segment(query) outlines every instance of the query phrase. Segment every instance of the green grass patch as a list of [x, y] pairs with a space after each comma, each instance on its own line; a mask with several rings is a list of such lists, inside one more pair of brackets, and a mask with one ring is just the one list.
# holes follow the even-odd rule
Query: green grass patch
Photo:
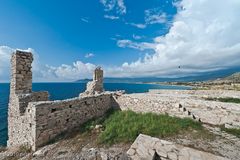
[[193, 119], [185, 118], [184, 119], [168, 116], [170, 115], [162, 115], [151, 113], [136, 113], [132, 111], [117, 111], [113, 113], [103, 122], [104, 130], [100, 135], [99, 138], [100, 143], [111, 144], [122, 142], [133, 142], [140, 133], [162, 138], [164, 137], [177, 135], [178, 133], [183, 132], [189, 130], [203, 130], [201, 123], [191, 120]]
[[206, 100], [217, 101], [231, 103], [240, 103], [240, 99], [238, 98], [227, 97], [225, 98], [206, 98]]
[[239, 138], [240, 138], [240, 129], [232, 128], [225, 128], [223, 125], [219, 128], [221, 128], [221, 130], [233, 135], [234, 135]]

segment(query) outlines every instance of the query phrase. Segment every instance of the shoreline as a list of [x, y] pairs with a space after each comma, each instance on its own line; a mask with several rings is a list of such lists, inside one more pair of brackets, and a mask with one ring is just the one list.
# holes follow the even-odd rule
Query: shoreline
[[152, 84], [159, 85], [172, 86], [180, 86], [192, 88], [197, 87], [193, 85], [176, 84], [171, 84], [171, 82], [148, 82], [144, 83], [146, 82], [141, 82], [141, 84]]

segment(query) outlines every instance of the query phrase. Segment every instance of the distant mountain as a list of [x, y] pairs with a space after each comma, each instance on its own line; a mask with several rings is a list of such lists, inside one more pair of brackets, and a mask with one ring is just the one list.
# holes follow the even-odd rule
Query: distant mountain
[[234, 83], [240, 83], [240, 72], [236, 72], [238, 73], [235, 73], [231, 75], [224, 78], [217, 79], [216, 81], [224, 81]]
[[90, 81], [92, 81], [92, 79], [80, 79], [82, 80], [78, 80], [74, 82], [82, 83], [86, 83]]
[[[230, 79], [232, 75], [233, 74], [240, 71], [240, 67], [235, 67], [237, 68], [225, 69], [227, 70], [222, 70], [211, 72], [206, 72], [198, 74], [199, 75], [185, 76], [176, 78], [172, 78], [154, 77], [147, 77], [129, 78], [112, 78], [108, 77], [104, 78], [104, 82], [107, 83], [142, 83], [161, 82], [187, 82], [206, 81], [212, 81], [218, 79], [223, 79], [228, 76], [229, 76]], [[86, 83], [92, 80], [93, 79], [81, 79], [83, 80], [78, 80], [74, 82], [81, 83]], [[234, 77], [236, 77], [235, 75]]]

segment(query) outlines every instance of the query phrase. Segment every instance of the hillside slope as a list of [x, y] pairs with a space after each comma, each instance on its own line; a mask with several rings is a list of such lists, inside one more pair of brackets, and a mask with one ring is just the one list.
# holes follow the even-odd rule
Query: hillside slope
[[240, 72], [236, 72], [238, 73], [235, 73], [227, 77], [220, 79], [223, 81], [227, 81], [236, 83], [240, 83]]

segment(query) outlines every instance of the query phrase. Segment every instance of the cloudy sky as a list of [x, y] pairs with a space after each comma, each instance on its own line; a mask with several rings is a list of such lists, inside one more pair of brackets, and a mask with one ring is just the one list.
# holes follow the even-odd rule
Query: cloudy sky
[[35, 60], [33, 65], [34, 81], [72, 81], [85, 78], [90, 78], [93, 70], [96, 66], [102, 66], [105, 71], [105, 76], [112, 77], [179, 77], [232, 68], [240, 66], [240, 0], [143, 0], [93, 0], [89, 1], [39, 0], [0, 0], [0, 81], [9, 81], [9, 64], [11, 53], [16, 49], [21, 49], [31, 51], [34, 55]]

